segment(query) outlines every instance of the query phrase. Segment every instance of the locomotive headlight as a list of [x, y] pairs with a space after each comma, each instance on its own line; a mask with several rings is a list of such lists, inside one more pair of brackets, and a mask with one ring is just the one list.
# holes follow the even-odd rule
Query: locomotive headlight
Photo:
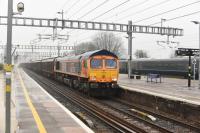
[[112, 78], [112, 81], [117, 81], [117, 78]]
[[91, 77], [91, 80], [95, 81], [96, 79], [96, 77]]

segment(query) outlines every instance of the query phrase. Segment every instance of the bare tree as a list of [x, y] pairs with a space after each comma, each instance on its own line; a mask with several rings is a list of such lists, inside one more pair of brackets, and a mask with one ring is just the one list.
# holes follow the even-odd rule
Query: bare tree
[[85, 42], [78, 44], [75, 48], [75, 52], [74, 50], [75, 54], [80, 54], [84, 53], [88, 51], [92, 51], [97, 49], [97, 47], [91, 42]]
[[146, 51], [142, 50], [136, 50], [135, 54], [136, 58], [149, 58], [149, 57]]
[[94, 36], [93, 41], [93, 43], [97, 49], [105, 49], [116, 54], [116, 55], [120, 56], [124, 53], [122, 51], [123, 47], [123, 43], [121, 38], [117, 37], [112, 33], [106, 32], [102, 32], [98, 33]]

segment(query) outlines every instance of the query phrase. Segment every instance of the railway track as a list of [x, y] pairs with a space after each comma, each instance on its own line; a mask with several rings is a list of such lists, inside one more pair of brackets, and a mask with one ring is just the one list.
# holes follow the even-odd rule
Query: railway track
[[163, 127], [162, 132], [165, 132], [165, 129], [167, 129], [174, 133], [175, 132], [200, 132], [200, 129], [197, 127], [193, 125], [187, 124], [189, 123], [184, 123], [180, 121], [164, 116], [159, 115], [159, 114], [147, 112], [148, 111], [143, 110], [140, 108], [135, 108], [135, 107], [123, 102], [119, 102], [122, 100], [103, 100], [99, 101], [104, 103], [104, 105], [105, 105], [116, 110], [118, 110], [131, 117], [133, 117], [137, 119], [145, 119], [145, 122], [151, 126], [157, 128]]
[[79, 95], [73, 91], [69, 89], [66, 89], [66, 86], [64, 87], [59, 86], [55, 83], [45, 78], [35, 74], [35, 73], [28, 71], [29, 75], [31, 75], [32, 78], [33, 76], [35, 80], [44, 86], [52, 91], [53, 89], [54, 93], [56, 93], [76, 104], [91, 114], [107, 124], [114, 129], [119, 132], [126, 132], [124, 133], [133, 132], [144, 133], [155, 132], [153, 133], [159, 132], [166, 133], [170, 133], [175, 132], [168, 129], [162, 127], [146, 120], [129, 114], [126, 111], [126, 113], [119, 109], [110, 106], [106, 106], [106, 104], [104, 103], [99, 102], [95, 102], [95, 100], [88, 100], [88, 99], [84, 97]]
[[148, 132], [136, 126], [131, 124], [126, 121], [121, 119], [121, 118], [116, 117], [109, 113], [104, 111], [104, 110], [92, 104], [83, 98], [67, 89], [64, 90], [56, 85], [56, 84], [51, 82], [40, 76], [36, 75], [33, 73], [29, 71], [28, 74], [32, 77], [34, 77], [38, 83], [45, 85], [49, 89], [53, 90], [57, 93], [58, 93], [64, 97], [68, 99], [74, 103], [79, 105], [79, 106], [87, 111], [91, 114], [103, 121], [116, 130], [120, 132], [127, 133], [137, 132], [140, 133], [148, 133]]
[[129, 108], [133, 108], [141, 111], [154, 116], [160, 119], [162, 119], [170, 122], [181, 126], [184, 127], [185, 127], [197, 132], [200, 132], [200, 128], [199, 125], [195, 124], [197, 123], [192, 123], [188, 121], [180, 119], [181, 118], [176, 118], [173, 116], [169, 116], [169, 114], [161, 112], [163, 113], [160, 113], [159, 111], [159, 113], [154, 110], [147, 108], [149, 107], [140, 106], [142, 105], [137, 105], [133, 103], [131, 104], [126, 101], [119, 99], [114, 98], [116, 99], [112, 99], [116, 102], [120, 103], [129, 107]]

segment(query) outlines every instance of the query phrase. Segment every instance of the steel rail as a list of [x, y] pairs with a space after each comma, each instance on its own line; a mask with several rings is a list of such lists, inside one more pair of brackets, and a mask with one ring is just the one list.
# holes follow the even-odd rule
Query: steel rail
[[146, 108], [140, 105], [135, 105], [134, 103], [134, 105], [127, 102], [123, 100], [119, 99], [113, 99], [118, 102], [123, 103], [123, 104], [131, 107], [142, 111], [158, 117], [159, 117], [168, 121], [171, 121], [184, 127], [186, 127], [198, 132], [200, 132], [200, 128], [199, 127], [189, 123], [185, 123], [187, 122], [189, 121], [187, 121], [183, 122], [182, 120], [175, 118], [171, 118], [173, 117], [165, 116], [168, 114], [161, 114], [161, 113], [159, 114], [155, 112], [152, 110]]
[[[118, 108], [116, 108], [111, 105], [106, 103], [101, 103], [107, 106], [109, 106], [109, 108], [113, 108], [113, 110], [118, 110], [116, 111], [122, 112], [127, 115], [131, 117], [133, 117], [140, 120], [141, 121], [142, 121], [147, 124], [151, 126], [152, 127], [153, 127], [159, 131], [163, 133], [173, 133], [173, 131], [171, 131], [165, 128], [155, 124], [151, 122], [141, 118], [141, 117], [136, 116], [138, 115], [134, 115], [130, 113], [129, 113]], [[97, 101], [100, 102], [102, 101]]]
[[[102, 120], [109, 125], [120, 132], [125, 133], [130, 133], [134, 132], [141, 133], [149, 133], [143, 129], [124, 120], [113, 115], [109, 113], [104, 111], [104, 110], [97, 107], [98, 106], [93, 105], [89, 102], [76, 94], [75, 96], [72, 92], [67, 92], [66, 89], [64, 90], [60, 88], [55, 84], [43, 78], [39, 80], [38, 79], [39, 77], [35, 75], [34, 76], [37, 77], [36, 81], [44, 85], [59, 94], [68, 99], [72, 102], [77, 104], [84, 109], [92, 114], [98, 118]], [[33, 72], [32, 75], [33, 76]]]

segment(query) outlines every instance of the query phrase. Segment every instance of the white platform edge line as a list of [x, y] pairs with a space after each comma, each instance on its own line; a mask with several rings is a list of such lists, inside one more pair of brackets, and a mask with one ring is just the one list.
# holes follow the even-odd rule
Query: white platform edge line
[[137, 92], [148, 94], [153, 95], [160, 97], [170, 99], [168, 100], [181, 101], [187, 103], [193, 104], [196, 105], [200, 105], [200, 103], [198, 102], [193, 101], [185, 99], [172, 96], [164, 94], [159, 94], [157, 93], [144, 90], [141, 90], [143, 91], [136, 89], [138, 88], [133, 88], [126, 86], [122, 85], [118, 85], [121, 86], [123, 88], [124, 88], [131, 91], [132, 90], [136, 91]]
[[26, 75], [27, 76], [35, 83], [36, 83], [41, 90], [45, 93], [56, 103], [68, 114], [82, 127], [83, 127], [83, 129], [87, 131], [89, 133], [94, 133], [94, 131], [93, 131], [80, 120], [70, 111], [59, 102], [53, 97], [44, 89], [34, 80], [25, 72], [23, 71], [25, 70], [21, 69]]

